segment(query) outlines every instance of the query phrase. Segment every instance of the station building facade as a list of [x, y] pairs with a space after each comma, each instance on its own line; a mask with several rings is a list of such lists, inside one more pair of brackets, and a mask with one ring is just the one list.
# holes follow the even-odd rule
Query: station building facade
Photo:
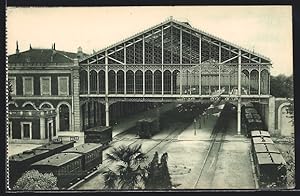
[[[270, 109], [269, 105], [270, 93], [270, 75], [271, 59], [209, 34], [193, 27], [188, 23], [175, 20], [171, 18], [161, 23], [90, 55], [84, 54], [80, 48], [77, 53], [73, 53], [56, 50], [54, 45], [49, 49], [30, 49], [24, 52], [19, 52], [18, 47], [15, 54], [9, 56], [8, 63], [8, 78], [13, 86], [12, 100], [9, 104], [9, 110], [20, 110], [28, 107], [33, 110], [38, 111], [45, 109], [53, 109], [56, 113], [53, 123], [56, 131], [80, 131], [97, 126], [110, 126], [115, 124], [119, 118], [155, 107], [155, 103], [192, 100], [193, 101], [202, 101], [209, 100], [215, 96], [236, 102], [238, 110], [238, 135], [241, 127], [240, 108], [244, 102], [257, 102], [264, 105], [262, 111], [266, 113], [265, 120], [268, 124]], [[13, 124], [10, 129], [14, 130]]]
[[[79, 111], [76, 111], [76, 102], [79, 106], [79, 90], [78, 59], [82, 58], [87, 55], [80, 50], [76, 53], [61, 51], [55, 49], [55, 44], [49, 49], [38, 49], [30, 47], [28, 51], [20, 52], [17, 44], [16, 53], [8, 57], [8, 80], [12, 87], [11, 95], [12, 99], [8, 104], [9, 116], [9, 137], [12, 141], [33, 140], [44, 140], [56, 135], [57, 131], [74, 131], [80, 129], [80, 120]], [[50, 111], [51, 115], [47, 115]], [[51, 126], [49, 128], [49, 122]]]

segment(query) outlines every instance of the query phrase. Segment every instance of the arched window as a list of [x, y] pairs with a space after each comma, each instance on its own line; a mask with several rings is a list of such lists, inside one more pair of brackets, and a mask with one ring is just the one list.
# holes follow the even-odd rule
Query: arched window
[[173, 94], [179, 94], [180, 92], [180, 81], [179, 83], [180, 79], [180, 72], [178, 70], [174, 70], [172, 74], [173, 74]]
[[115, 79], [116, 75], [115, 73], [112, 69], [110, 72], [109, 70], [108, 77], [108, 91], [110, 94], [115, 93], [115, 83], [116, 77]]
[[257, 70], [252, 70], [250, 73], [250, 94], [258, 94], [258, 89], [259, 83], [258, 79], [259, 80], [258, 76], [259, 74]]
[[102, 69], [101, 72], [100, 70], [98, 74], [99, 76], [99, 93], [101, 94], [105, 94], [105, 73]]
[[161, 71], [157, 70], [154, 72], [154, 90], [155, 94], [160, 94], [162, 91], [162, 75]]
[[261, 94], [265, 95], [269, 94], [269, 72], [265, 69], [261, 71]]
[[126, 72], [126, 93], [129, 94], [133, 94], [134, 92], [134, 75], [133, 71], [130, 70]]
[[164, 94], [170, 94], [171, 92], [171, 72], [169, 70], [165, 70], [167, 71], [164, 71]]
[[151, 71], [149, 70], [148, 69], [145, 73], [145, 93], [148, 94], [152, 94], [153, 90], [153, 75]]
[[69, 105], [63, 104], [59, 106], [59, 131], [69, 131], [70, 129], [70, 117], [69, 115], [70, 111], [68, 106]]
[[93, 71], [90, 71], [90, 93], [92, 94], [96, 94], [97, 92], [97, 72], [95, 70], [91, 70]]
[[140, 70], [139, 70], [135, 72], [135, 93], [138, 94], [142, 94], [143, 92], [143, 72]]
[[120, 94], [124, 94], [124, 72], [121, 70], [120, 69], [117, 73], [117, 93]]
[[243, 94], [245, 95], [249, 94], [249, 72], [247, 70], [243, 70], [241, 74], [241, 92], [242, 96]]

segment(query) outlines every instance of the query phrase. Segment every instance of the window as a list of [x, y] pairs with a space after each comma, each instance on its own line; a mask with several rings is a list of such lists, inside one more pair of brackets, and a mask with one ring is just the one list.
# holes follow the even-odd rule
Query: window
[[41, 77], [40, 79], [40, 83], [41, 95], [51, 95], [51, 77]]
[[30, 122], [21, 122], [21, 138], [24, 139], [31, 139], [32, 133], [32, 123]]
[[68, 82], [69, 84], [69, 78], [67, 77], [58, 77], [58, 94], [61, 95], [69, 95], [69, 87]]
[[11, 95], [16, 95], [16, 77], [9, 77], [8, 79], [11, 85], [11, 91], [12, 89]]
[[26, 95], [33, 95], [33, 77], [23, 77], [23, 94]]

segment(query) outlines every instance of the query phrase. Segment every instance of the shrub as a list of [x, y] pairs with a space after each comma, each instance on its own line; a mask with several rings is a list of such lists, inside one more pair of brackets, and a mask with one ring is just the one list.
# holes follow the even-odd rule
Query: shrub
[[51, 173], [47, 173], [43, 174], [36, 170], [29, 170], [31, 171], [26, 171], [17, 181], [14, 187], [12, 188], [15, 190], [54, 190], [58, 189], [57, 184], [57, 177], [56, 177]]

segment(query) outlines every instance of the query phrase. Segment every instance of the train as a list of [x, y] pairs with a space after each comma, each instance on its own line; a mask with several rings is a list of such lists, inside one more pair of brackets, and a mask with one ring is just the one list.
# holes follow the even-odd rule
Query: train
[[13, 187], [14, 185], [17, 181], [22, 175], [22, 174], [30, 168], [31, 164], [44, 159], [48, 157], [61, 152], [70, 148], [74, 147], [74, 141], [62, 142], [64, 141], [53, 141], [39, 147], [29, 150], [23, 152], [9, 157], [9, 181], [10, 187]]
[[85, 177], [88, 174], [97, 169], [100, 164], [102, 164], [103, 158], [103, 148], [102, 144], [94, 143], [86, 143], [81, 145], [68, 149], [39, 161], [32, 164], [30, 168], [37, 170], [42, 173], [53, 173], [57, 178], [57, 185], [59, 189], [65, 189], [73, 183], [78, 180]]
[[91, 128], [84, 131], [84, 143], [100, 143], [104, 146], [102, 147], [107, 147], [110, 142], [112, 141], [112, 127], [110, 126], [96, 126], [98, 127]]
[[263, 130], [267, 131], [267, 129], [260, 115], [254, 107], [255, 106], [251, 103], [246, 103], [242, 108], [242, 119], [244, 126], [245, 124], [245, 129], [247, 137], [250, 137], [251, 131], [254, 130]]
[[150, 138], [156, 133], [160, 131], [159, 121], [158, 118], [145, 118], [147, 119], [142, 119], [137, 121], [136, 125], [137, 133], [138, 134], [140, 138]]
[[174, 123], [179, 123], [177, 122], [183, 123], [187, 125], [190, 125], [195, 117], [196, 117], [206, 109], [209, 105], [207, 104], [198, 103], [198, 105], [194, 103], [184, 103], [182, 104], [178, 104], [172, 109], [162, 113], [158, 116], [151, 117], [145, 118], [138, 120], [135, 126], [136, 132], [139, 137], [143, 139], [144, 138], [150, 138], [161, 130], [165, 128], [167, 128]]
[[273, 187], [282, 188], [286, 188], [287, 178], [286, 180], [287, 174], [286, 163], [283, 157], [268, 134], [262, 132], [259, 135], [258, 131], [251, 131], [256, 133], [251, 133], [252, 153], [254, 163], [257, 176], [259, 180], [259, 186], [263, 188], [269, 188]]
[[249, 103], [244, 105], [242, 109], [242, 120], [246, 127], [246, 132], [247, 136], [251, 138], [251, 152], [253, 159], [256, 174], [258, 179], [258, 183], [261, 188], [286, 188], [287, 178], [287, 172], [286, 163], [282, 155], [275, 145], [260, 115], [257, 111], [252, 103]]

